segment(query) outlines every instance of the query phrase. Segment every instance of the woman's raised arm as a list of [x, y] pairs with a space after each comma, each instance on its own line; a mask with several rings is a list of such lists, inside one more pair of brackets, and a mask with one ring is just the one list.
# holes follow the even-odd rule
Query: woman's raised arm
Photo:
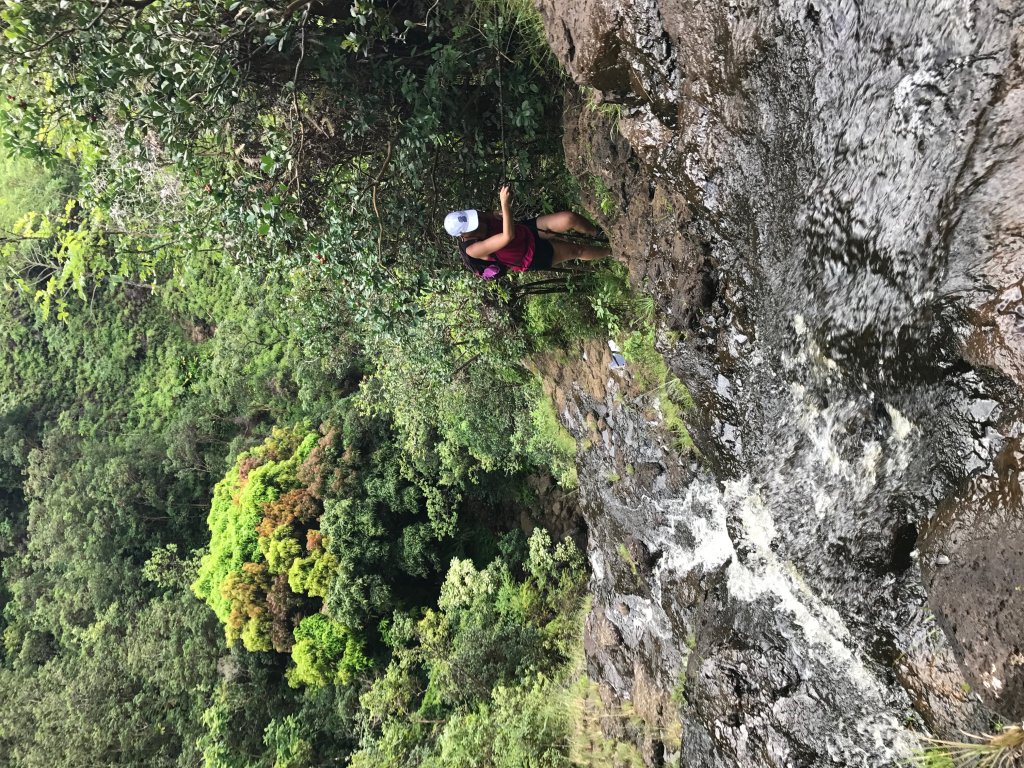
[[507, 184], [500, 188], [499, 196], [501, 204], [502, 232], [471, 244], [466, 248], [466, 252], [471, 258], [490, 260], [488, 257], [509, 245], [512, 241], [514, 233], [514, 223], [511, 212], [511, 190]]

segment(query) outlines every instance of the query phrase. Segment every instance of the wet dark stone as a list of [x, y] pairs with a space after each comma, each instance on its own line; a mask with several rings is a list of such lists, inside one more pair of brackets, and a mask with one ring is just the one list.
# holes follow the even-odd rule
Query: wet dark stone
[[954, 640], [953, 650], [966, 669], [971, 686], [994, 709], [1010, 720], [1024, 719], [1024, 634], [1024, 521], [1024, 489], [1021, 484], [1024, 450], [1019, 439], [1007, 442], [995, 464], [998, 473], [971, 478], [960, 493], [948, 499], [922, 538], [923, 571], [931, 606], [940, 622]]
[[[1020, 717], [1021, 566], [1019, 481], [1005, 448], [1020, 439], [1024, 378], [1024, 116], [1024, 36], [1015, 4], [933, 1], [691, 3], [683, 0], [539, 0], [554, 47], [572, 78], [624, 107], [616, 122], [571, 100], [566, 111], [566, 155], [591, 199], [587, 178], [612, 179], [613, 214], [588, 201], [636, 285], [656, 298], [667, 360], [696, 404], [685, 418], [699, 458], [694, 471], [670, 452], [640, 460], [643, 445], [660, 443], [643, 418], [614, 413], [621, 454], [594, 451], [580, 468], [597, 614], [619, 633], [620, 642], [587, 645], [592, 671], [626, 699], [637, 685], [636, 669], [668, 691], [686, 674], [681, 764], [707, 766], [888, 766], [906, 758], [922, 729], [945, 737], [986, 727], [980, 698], [1007, 717]], [[638, 468], [634, 476], [611, 484], [603, 478], [623, 475], [621, 461]]]
[[913, 523], [908, 522], [898, 528], [893, 539], [891, 567], [894, 572], [901, 573], [911, 567], [913, 563], [913, 553], [916, 547], [918, 532], [917, 526]]

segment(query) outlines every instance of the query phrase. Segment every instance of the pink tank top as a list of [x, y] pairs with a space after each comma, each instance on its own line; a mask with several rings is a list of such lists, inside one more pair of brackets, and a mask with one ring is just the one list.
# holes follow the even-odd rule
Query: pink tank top
[[[512, 271], [524, 271], [531, 265], [535, 251], [535, 236], [531, 228], [521, 223], [516, 222], [513, 227], [513, 237], [510, 243], [505, 247], [492, 254], [495, 259]], [[483, 218], [487, 228], [487, 237], [502, 233], [502, 219], [490, 214], [486, 214]]]

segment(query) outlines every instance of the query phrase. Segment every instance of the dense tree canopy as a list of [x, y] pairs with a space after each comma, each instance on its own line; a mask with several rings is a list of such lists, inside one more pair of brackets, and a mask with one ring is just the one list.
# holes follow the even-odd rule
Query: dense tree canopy
[[573, 488], [575, 448], [523, 359], [620, 321], [593, 297], [626, 291], [623, 273], [608, 268], [567, 280], [568, 295], [526, 297], [514, 279], [487, 286], [461, 271], [438, 223], [450, 207], [491, 206], [499, 178], [514, 173], [527, 191], [520, 212], [568, 206], [577, 192], [560, 159], [561, 77], [546, 56], [533, 7], [503, 0], [419, 2], [230, 2], [226, 0], [68, 0], [33, 3], [8, 1], [0, 12], [0, 137], [0, 631], [0, 695], [20, 717], [0, 721], [0, 763], [22, 766], [219, 766], [293, 768], [316, 765], [569, 765], [573, 724], [567, 701], [580, 674], [578, 641], [586, 577], [579, 551], [539, 530], [528, 541], [517, 526], [533, 501], [526, 478], [542, 472]]

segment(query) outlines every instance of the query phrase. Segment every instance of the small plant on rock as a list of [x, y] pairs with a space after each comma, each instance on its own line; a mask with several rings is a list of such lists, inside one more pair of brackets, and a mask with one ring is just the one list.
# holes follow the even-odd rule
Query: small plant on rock
[[610, 218], [613, 217], [617, 210], [615, 201], [610, 189], [601, 177], [594, 175], [592, 179], [593, 190], [597, 199], [598, 205], [603, 215]]
[[633, 576], [636, 577], [638, 574], [637, 564], [630, 551], [624, 543], [618, 543], [616, 550], [617, 552], [622, 559], [628, 566]]
[[927, 746], [913, 756], [911, 764], [920, 768], [1012, 768], [1024, 764], [1024, 724], [1014, 724], [1003, 728], [996, 734], [965, 734], [966, 740], [962, 741], [937, 739], [925, 739]]

